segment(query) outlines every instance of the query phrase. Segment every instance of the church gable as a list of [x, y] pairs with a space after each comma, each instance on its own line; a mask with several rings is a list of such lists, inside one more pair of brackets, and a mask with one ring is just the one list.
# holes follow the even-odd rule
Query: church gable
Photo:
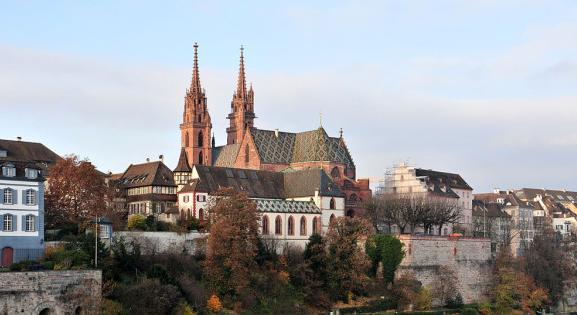
[[246, 132], [242, 141], [240, 144], [234, 165], [234, 167], [240, 168], [255, 169], [260, 169], [261, 163], [261, 158], [258, 151], [252, 136], [251, 132]]

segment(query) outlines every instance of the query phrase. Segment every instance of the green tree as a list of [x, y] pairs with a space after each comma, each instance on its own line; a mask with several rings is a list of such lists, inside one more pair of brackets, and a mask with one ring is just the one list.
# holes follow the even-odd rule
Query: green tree
[[373, 275], [376, 275], [378, 268], [382, 263], [384, 281], [387, 283], [391, 283], [394, 281], [395, 273], [402, 260], [405, 256], [404, 245], [398, 238], [390, 235], [375, 235], [367, 240], [365, 247], [366, 253], [370, 257], [372, 264], [371, 270]]
[[139, 214], [129, 215], [127, 227], [130, 230], [138, 230], [145, 231], [147, 228], [147, 218], [142, 215]]

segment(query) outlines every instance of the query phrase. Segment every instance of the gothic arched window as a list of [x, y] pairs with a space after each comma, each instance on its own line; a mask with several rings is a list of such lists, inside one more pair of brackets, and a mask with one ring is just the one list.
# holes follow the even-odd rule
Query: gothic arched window
[[264, 215], [262, 219], [262, 234], [264, 235], [268, 235], [269, 233], [269, 223], [268, 216]]
[[319, 220], [318, 217], [314, 217], [313, 220], [313, 234], [319, 234], [320, 228], [319, 230], [320, 222]]
[[189, 147], [189, 136], [188, 132], [185, 132], [185, 147]]
[[302, 215], [300, 222], [300, 235], [305, 236], [307, 234], [306, 229], [306, 218], [303, 216]]
[[329, 221], [329, 225], [332, 225], [336, 218], [334, 214], [331, 214]]
[[202, 152], [203, 151], [199, 152], [199, 154], [198, 158], [199, 164], [203, 164], [203, 156]]
[[201, 207], [201, 209], [199, 209], [199, 220], [202, 221], [204, 220], [204, 211]]
[[282, 233], [282, 220], [280, 216], [281, 215], [278, 215], [275, 220], [275, 234], [277, 235], [281, 235]]
[[201, 130], [198, 135], [198, 140], [197, 138], [198, 147], [202, 147], [203, 145], [203, 134]]
[[288, 220], [288, 224], [287, 233], [289, 235], [294, 235], [294, 220], [292, 216], [289, 216]]
[[329, 207], [332, 211], [333, 210], [336, 208], [335, 202], [335, 198], [333, 196], [330, 200]]

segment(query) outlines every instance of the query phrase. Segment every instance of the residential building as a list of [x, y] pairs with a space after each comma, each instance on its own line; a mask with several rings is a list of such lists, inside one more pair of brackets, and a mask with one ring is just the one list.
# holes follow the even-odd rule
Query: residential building
[[192, 217], [202, 220], [206, 219], [208, 206], [220, 189], [229, 188], [246, 193], [249, 198], [255, 202], [257, 209], [261, 215], [260, 226], [260, 232], [267, 239], [281, 241], [282, 245], [289, 244], [304, 247], [310, 236], [316, 233], [320, 234], [327, 231], [332, 220], [345, 215], [345, 196], [334, 181], [320, 168], [286, 172], [279, 172], [220, 167], [201, 165], [193, 165], [190, 183], [185, 185], [178, 193], [178, 207], [181, 216]]
[[[460, 227], [460, 231], [470, 234], [472, 230], [472, 211], [473, 189], [459, 174], [435, 171], [434, 170], [412, 167], [402, 163], [393, 167], [393, 169], [387, 172], [385, 179], [384, 188], [380, 190], [384, 193], [407, 194], [422, 194], [428, 197], [437, 198], [442, 198], [455, 204], [461, 213], [460, 219], [458, 223]], [[441, 234], [449, 234], [453, 232], [454, 226], [451, 225], [444, 228]], [[430, 231], [434, 234], [439, 234], [438, 231]]]
[[339, 137], [330, 137], [322, 126], [314, 130], [297, 133], [258, 129], [255, 125], [254, 91], [252, 86], [247, 89], [244, 61], [244, 53], [241, 48], [239, 72], [236, 88], [230, 105], [231, 111], [228, 116], [227, 141], [226, 145], [216, 146], [212, 128], [211, 118], [209, 114], [206, 96], [200, 82], [197, 52], [198, 46], [194, 45], [194, 61], [191, 84], [186, 93], [184, 103], [183, 120], [180, 125], [181, 135], [181, 152], [178, 164], [174, 171], [176, 183], [180, 189], [190, 181], [192, 166], [200, 165], [280, 172], [320, 168], [330, 175], [345, 196], [346, 214], [352, 216], [363, 212], [363, 201], [370, 199], [372, 195], [369, 185], [369, 179], [356, 179], [356, 168], [341, 132]]
[[511, 218], [511, 225], [510, 229], [511, 237], [510, 243], [512, 254], [516, 256], [521, 256], [533, 240], [535, 234], [533, 218], [533, 214], [535, 207], [534, 202], [524, 201], [520, 200], [512, 191], [504, 191], [496, 190], [492, 193], [475, 194], [473, 199], [486, 203], [497, 203], [501, 205], [501, 209], [507, 213]]
[[48, 171], [49, 166], [53, 164], [60, 157], [40, 143], [35, 143], [19, 141], [0, 140], [0, 257], [0, 266], [8, 266], [13, 263], [25, 260], [37, 260], [43, 256], [44, 248], [44, 209], [45, 175]]
[[491, 252], [495, 253], [503, 247], [509, 244], [511, 237], [511, 216], [506, 213], [502, 208], [503, 205], [499, 203], [489, 202], [486, 203], [479, 200], [473, 200], [473, 209], [472, 213], [473, 227], [473, 236], [476, 237], [491, 238]]
[[117, 208], [123, 208], [127, 209], [129, 214], [153, 215], [157, 215], [164, 212], [171, 207], [176, 205], [176, 184], [175, 184], [172, 171], [161, 161], [154, 161], [140, 164], [131, 164], [122, 175], [113, 175], [114, 184], [120, 191], [119, 196], [115, 198], [115, 202], [125, 202], [124, 206], [117, 206]]

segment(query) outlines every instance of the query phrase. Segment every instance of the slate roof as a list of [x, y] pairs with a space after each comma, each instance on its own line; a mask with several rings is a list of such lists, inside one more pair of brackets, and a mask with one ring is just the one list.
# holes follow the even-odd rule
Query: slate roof
[[176, 186], [174, 181], [172, 172], [165, 164], [159, 161], [140, 164], [131, 164], [118, 181], [119, 184], [126, 188], [149, 186], [153, 185], [156, 186]]
[[426, 177], [428, 182], [431, 182], [436, 184], [447, 185], [451, 188], [467, 190], [473, 190], [463, 178], [458, 174], [443, 172], [436, 171], [418, 168], [415, 168], [415, 175], [418, 177]]
[[192, 192], [210, 192], [210, 189], [205, 185], [198, 179], [193, 179], [187, 184], [183, 186], [179, 192], [183, 193]]
[[493, 203], [497, 203], [500, 198], [503, 198], [505, 202], [505, 206], [519, 206], [525, 208], [527, 207], [534, 208], [534, 204], [531, 202], [526, 202], [519, 199], [515, 194], [511, 193], [484, 193], [482, 194], [475, 194], [474, 197], [475, 200], [480, 200], [486, 203], [492, 202]]
[[320, 194], [324, 196], [344, 197], [344, 195], [339, 188], [327, 174], [321, 168], [316, 168], [310, 169], [282, 173], [284, 174], [284, 185], [286, 198], [293, 198], [311, 196], [315, 196], [315, 191], [319, 191]]
[[550, 196], [557, 202], [572, 202], [577, 201], [577, 192], [572, 191], [560, 190], [539, 189], [529, 188], [524, 188], [515, 190], [515, 194], [522, 200], [532, 201], [537, 195], [546, 196]]
[[480, 200], [473, 200], [473, 216], [484, 216], [483, 212], [485, 212], [486, 217], [490, 218], [494, 217], [509, 218], [511, 217], [506, 212], [502, 210], [502, 205], [494, 202], [490, 202], [486, 203]]
[[6, 157], [0, 154], [0, 164], [7, 161], [16, 162], [31, 162], [36, 164], [36, 166], [40, 167], [46, 176], [47, 169], [58, 161], [62, 159], [61, 157], [41, 143], [0, 139], [0, 151], [6, 151]]
[[174, 172], [189, 172], [193, 169], [190, 168], [186, 152], [184, 148], [181, 148], [181, 152], [180, 155], [179, 160], [175, 169], [174, 168]]
[[321, 210], [311, 201], [300, 201], [282, 200], [260, 199], [252, 199], [256, 204], [258, 212], [289, 213], [302, 213], [317, 214], [321, 214]]
[[233, 167], [237, 157], [240, 146], [240, 144], [232, 144], [218, 147], [214, 147], [212, 151], [212, 165], [220, 167]]
[[283, 199], [314, 196], [316, 190], [323, 196], [336, 196], [340, 197], [344, 196], [338, 187], [326, 173], [321, 168], [295, 171], [287, 173], [267, 171], [220, 167], [201, 165], [194, 166], [199, 177], [197, 182], [191, 182], [191, 184], [186, 186], [187, 191], [194, 191], [198, 186], [198, 191], [206, 191], [210, 193], [215, 192], [223, 188], [232, 188], [238, 191], [246, 192], [250, 198]]

